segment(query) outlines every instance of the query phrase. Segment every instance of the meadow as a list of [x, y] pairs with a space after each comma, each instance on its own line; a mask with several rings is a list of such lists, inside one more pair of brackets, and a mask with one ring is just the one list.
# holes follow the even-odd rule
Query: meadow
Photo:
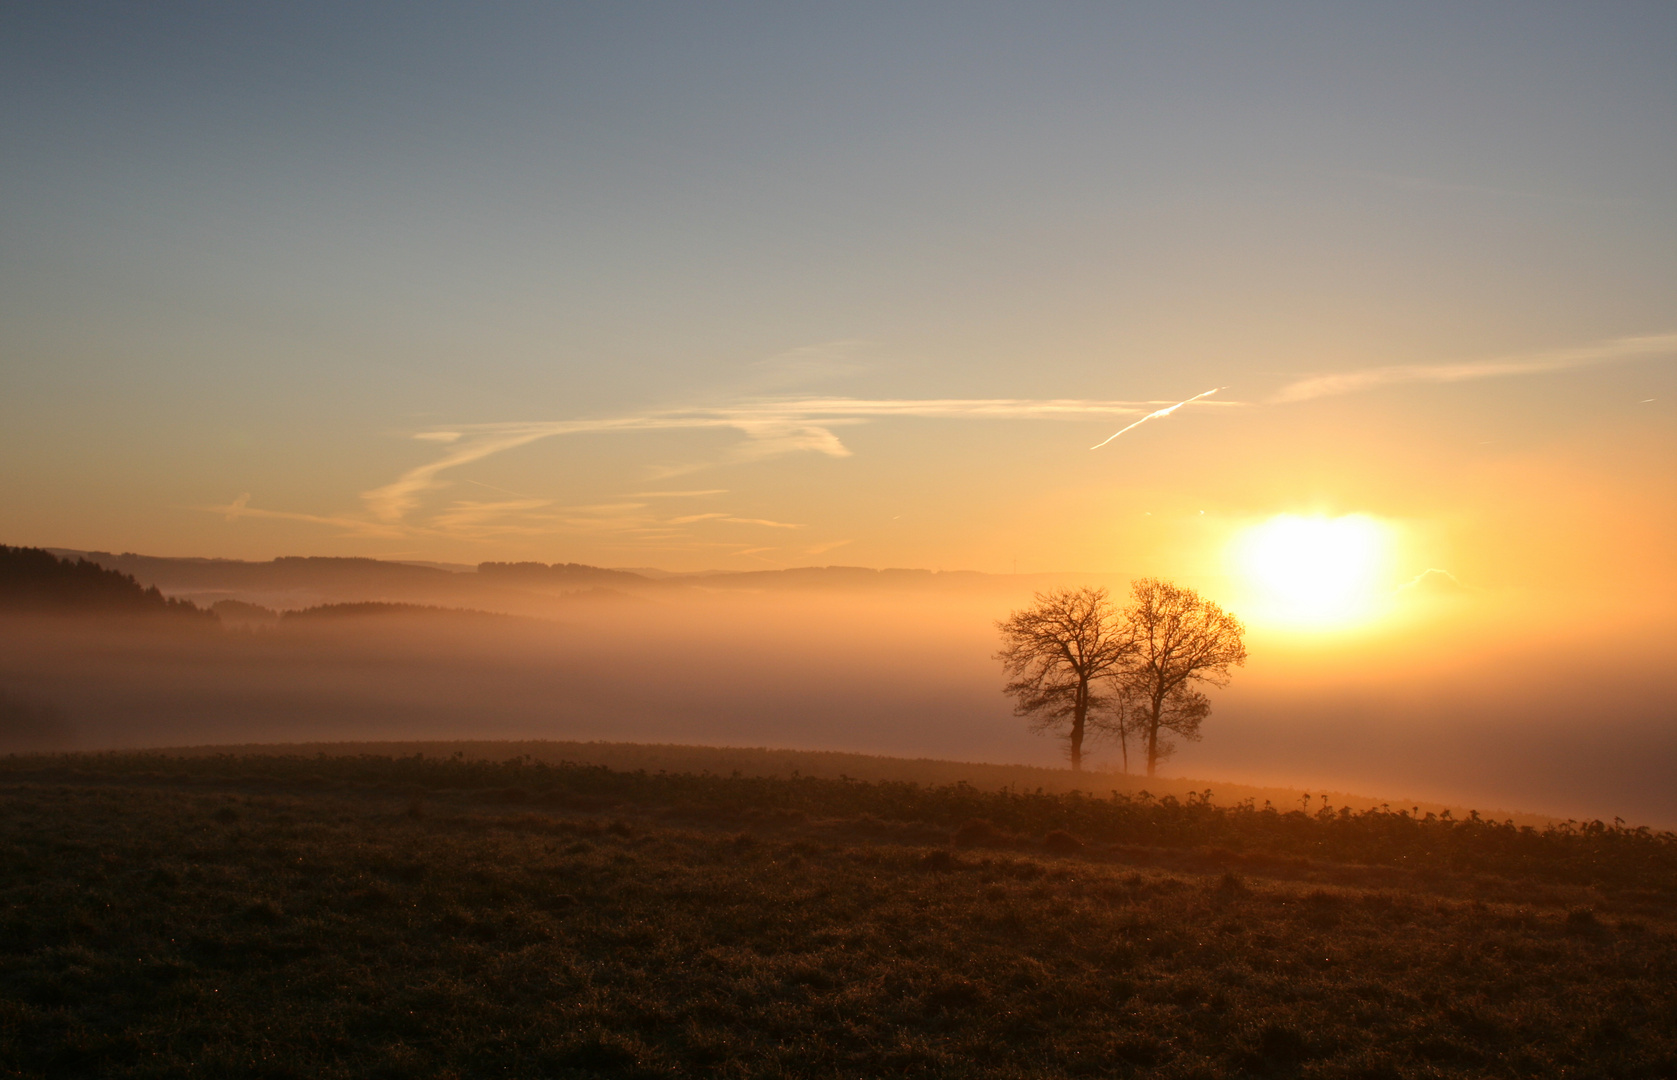
[[1157, 798], [822, 777], [632, 771], [518, 758], [267, 753], [20, 756], [0, 760], [0, 1074], [11, 1076], [472, 1077], [1670, 1076], [1677, 1068], [1677, 837], [1614, 823], [1565, 823], [1545, 828], [1409, 812], [1219, 804], [1207, 796]]
[[[515, 755], [532, 763], [596, 765], [618, 772], [702, 773], [777, 778], [807, 777], [898, 782], [938, 787], [964, 784], [984, 790], [1016, 790], [1148, 797], [1203, 798], [1207, 789], [1216, 804], [1231, 806], [1247, 801], [1290, 809], [1302, 805], [1304, 796], [1360, 811], [1386, 805], [1381, 799], [1353, 793], [1215, 782], [1180, 776], [1148, 776], [1096, 767], [1075, 772], [1065, 767], [904, 757], [826, 750], [587, 740], [451, 740], [409, 740], [226, 744], [169, 748], [165, 752], [179, 756], [256, 755], [459, 757], [475, 761], [502, 762]], [[1545, 826], [1558, 820], [1548, 815], [1498, 809], [1493, 816], [1519, 824]], [[1461, 806], [1410, 799], [1401, 802], [1417, 813], [1465, 813]]]

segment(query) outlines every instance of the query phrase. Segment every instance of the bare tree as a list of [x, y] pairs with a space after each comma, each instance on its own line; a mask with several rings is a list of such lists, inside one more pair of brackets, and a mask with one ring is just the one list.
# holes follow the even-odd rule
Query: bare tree
[[1141, 746], [1149, 712], [1143, 700], [1123, 677], [1122, 671], [1107, 677], [1105, 692], [1097, 698], [1098, 705], [1089, 718], [1089, 726], [1091, 730], [1107, 738], [1116, 740], [1120, 750], [1121, 770], [1128, 774], [1130, 766], [1130, 744], [1133, 739]]
[[1032, 730], [1067, 736], [1071, 769], [1080, 771], [1090, 712], [1105, 704], [1097, 690], [1108, 677], [1120, 671], [1133, 649], [1104, 589], [1084, 588], [1076, 590], [1060, 589], [1034, 595], [1035, 604], [998, 623], [1005, 647], [997, 653], [1011, 679], [1003, 690], [1016, 698], [1015, 715], [1032, 717]]
[[1123, 671], [1108, 678], [1105, 692], [1095, 698], [1088, 724], [1091, 731], [1118, 743], [1122, 772], [1129, 773], [1131, 741], [1135, 742], [1137, 751], [1149, 754], [1154, 764], [1171, 756], [1176, 748], [1175, 743], [1162, 737], [1158, 732], [1170, 732], [1190, 741], [1200, 740], [1200, 724], [1210, 711], [1209, 699], [1202, 693], [1182, 686], [1165, 697], [1158, 721], [1154, 723], [1151, 700], [1136, 683], [1133, 671]]
[[1144, 699], [1135, 722], [1139, 749], [1145, 751], [1151, 776], [1157, 764], [1172, 756], [1177, 748], [1175, 741], [1166, 737], [1166, 733], [1177, 735], [1187, 741], [1199, 741], [1201, 723], [1210, 713], [1210, 701], [1204, 693], [1185, 687], [1180, 687], [1165, 697], [1157, 724], [1152, 721], [1150, 702]]
[[1232, 667], [1245, 664], [1242, 622], [1193, 590], [1158, 579], [1145, 578], [1132, 582], [1132, 601], [1123, 614], [1126, 638], [1132, 650], [1119, 676], [1123, 693], [1139, 702], [1141, 735], [1148, 775], [1154, 775], [1158, 762], [1175, 748], [1168, 739], [1161, 741], [1161, 732], [1174, 733], [1192, 741], [1199, 737], [1199, 726], [1209, 711], [1209, 701], [1194, 685], [1226, 686]]

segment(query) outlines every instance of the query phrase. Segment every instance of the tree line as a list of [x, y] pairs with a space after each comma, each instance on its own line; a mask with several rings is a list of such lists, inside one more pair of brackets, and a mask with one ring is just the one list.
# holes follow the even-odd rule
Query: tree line
[[131, 575], [105, 568], [84, 558], [62, 559], [43, 549], [0, 545], [0, 609], [39, 612], [122, 612], [184, 616], [207, 620], [214, 616], [189, 601], [165, 597], [156, 587], [144, 587]]
[[1127, 773], [1132, 742], [1145, 761], [1147, 776], [1177, 748], [1171, 736], [1194, 742], [1211, 707], [1200, 686], [1226, 686], [1231, 668], [1245, 664], [1244, 627], [1239, 620], [1193, 590], [1160, 579], [1142, 578], [1132, 583], [1130, 603], [1118, 608], [1104, 588], [1058, 589], [1034, 595], [1034, 604], [997, 623], [1004, 646], [996, 655], [1010, 678], [1003, 691], [1015, 698], [1015, 715], [1030, 717], [1032, 730], [1065, 738], [1072, 770], [1081, 770], [1086, 739], [1104, 737], [1117, 740]]

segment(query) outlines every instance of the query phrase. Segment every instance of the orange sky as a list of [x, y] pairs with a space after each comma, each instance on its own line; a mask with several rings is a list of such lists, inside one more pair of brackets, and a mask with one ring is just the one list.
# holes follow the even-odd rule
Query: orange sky
[[1489, 596], [1573, 590], [1635, 609], [1671, 603], [1677, 448], [1677, 145], [1671, 12], [1480, 12], [1002, 11], [983, 21], [923, 9], [745, 19], [693, 10], [417, 14], [376, 5], [349, 13], [113, 11], [97, 30], [69, 13], [32, 11], [0, 47], [10, 101], [0, 132], [12, 150], [0, 197], [0, 541], [61, 547], [261, 558], [300, 552], [451, 561], [530, 559], [691, 570], [822, 564], [1174, 574], [1238, 601], [1226, 553], [1238, 530], [1278, 514], [1363, 515], [1392, 529], [1384, 589], [1436, 567]]

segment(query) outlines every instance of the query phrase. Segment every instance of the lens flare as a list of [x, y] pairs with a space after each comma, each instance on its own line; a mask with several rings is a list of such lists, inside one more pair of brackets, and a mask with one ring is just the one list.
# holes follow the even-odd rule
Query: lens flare
[[1383, 587], [1391, 554], [1391, 529], [1377, 520], [1364, 514], [1338, 517], [1279, 515], [1242, 531], [1235, 540], [1234, 553], [1239, 570], [1269, 619], [1274, 621], [1319, 625], [1343, 624], [1374, 617], [1386, 592]]

